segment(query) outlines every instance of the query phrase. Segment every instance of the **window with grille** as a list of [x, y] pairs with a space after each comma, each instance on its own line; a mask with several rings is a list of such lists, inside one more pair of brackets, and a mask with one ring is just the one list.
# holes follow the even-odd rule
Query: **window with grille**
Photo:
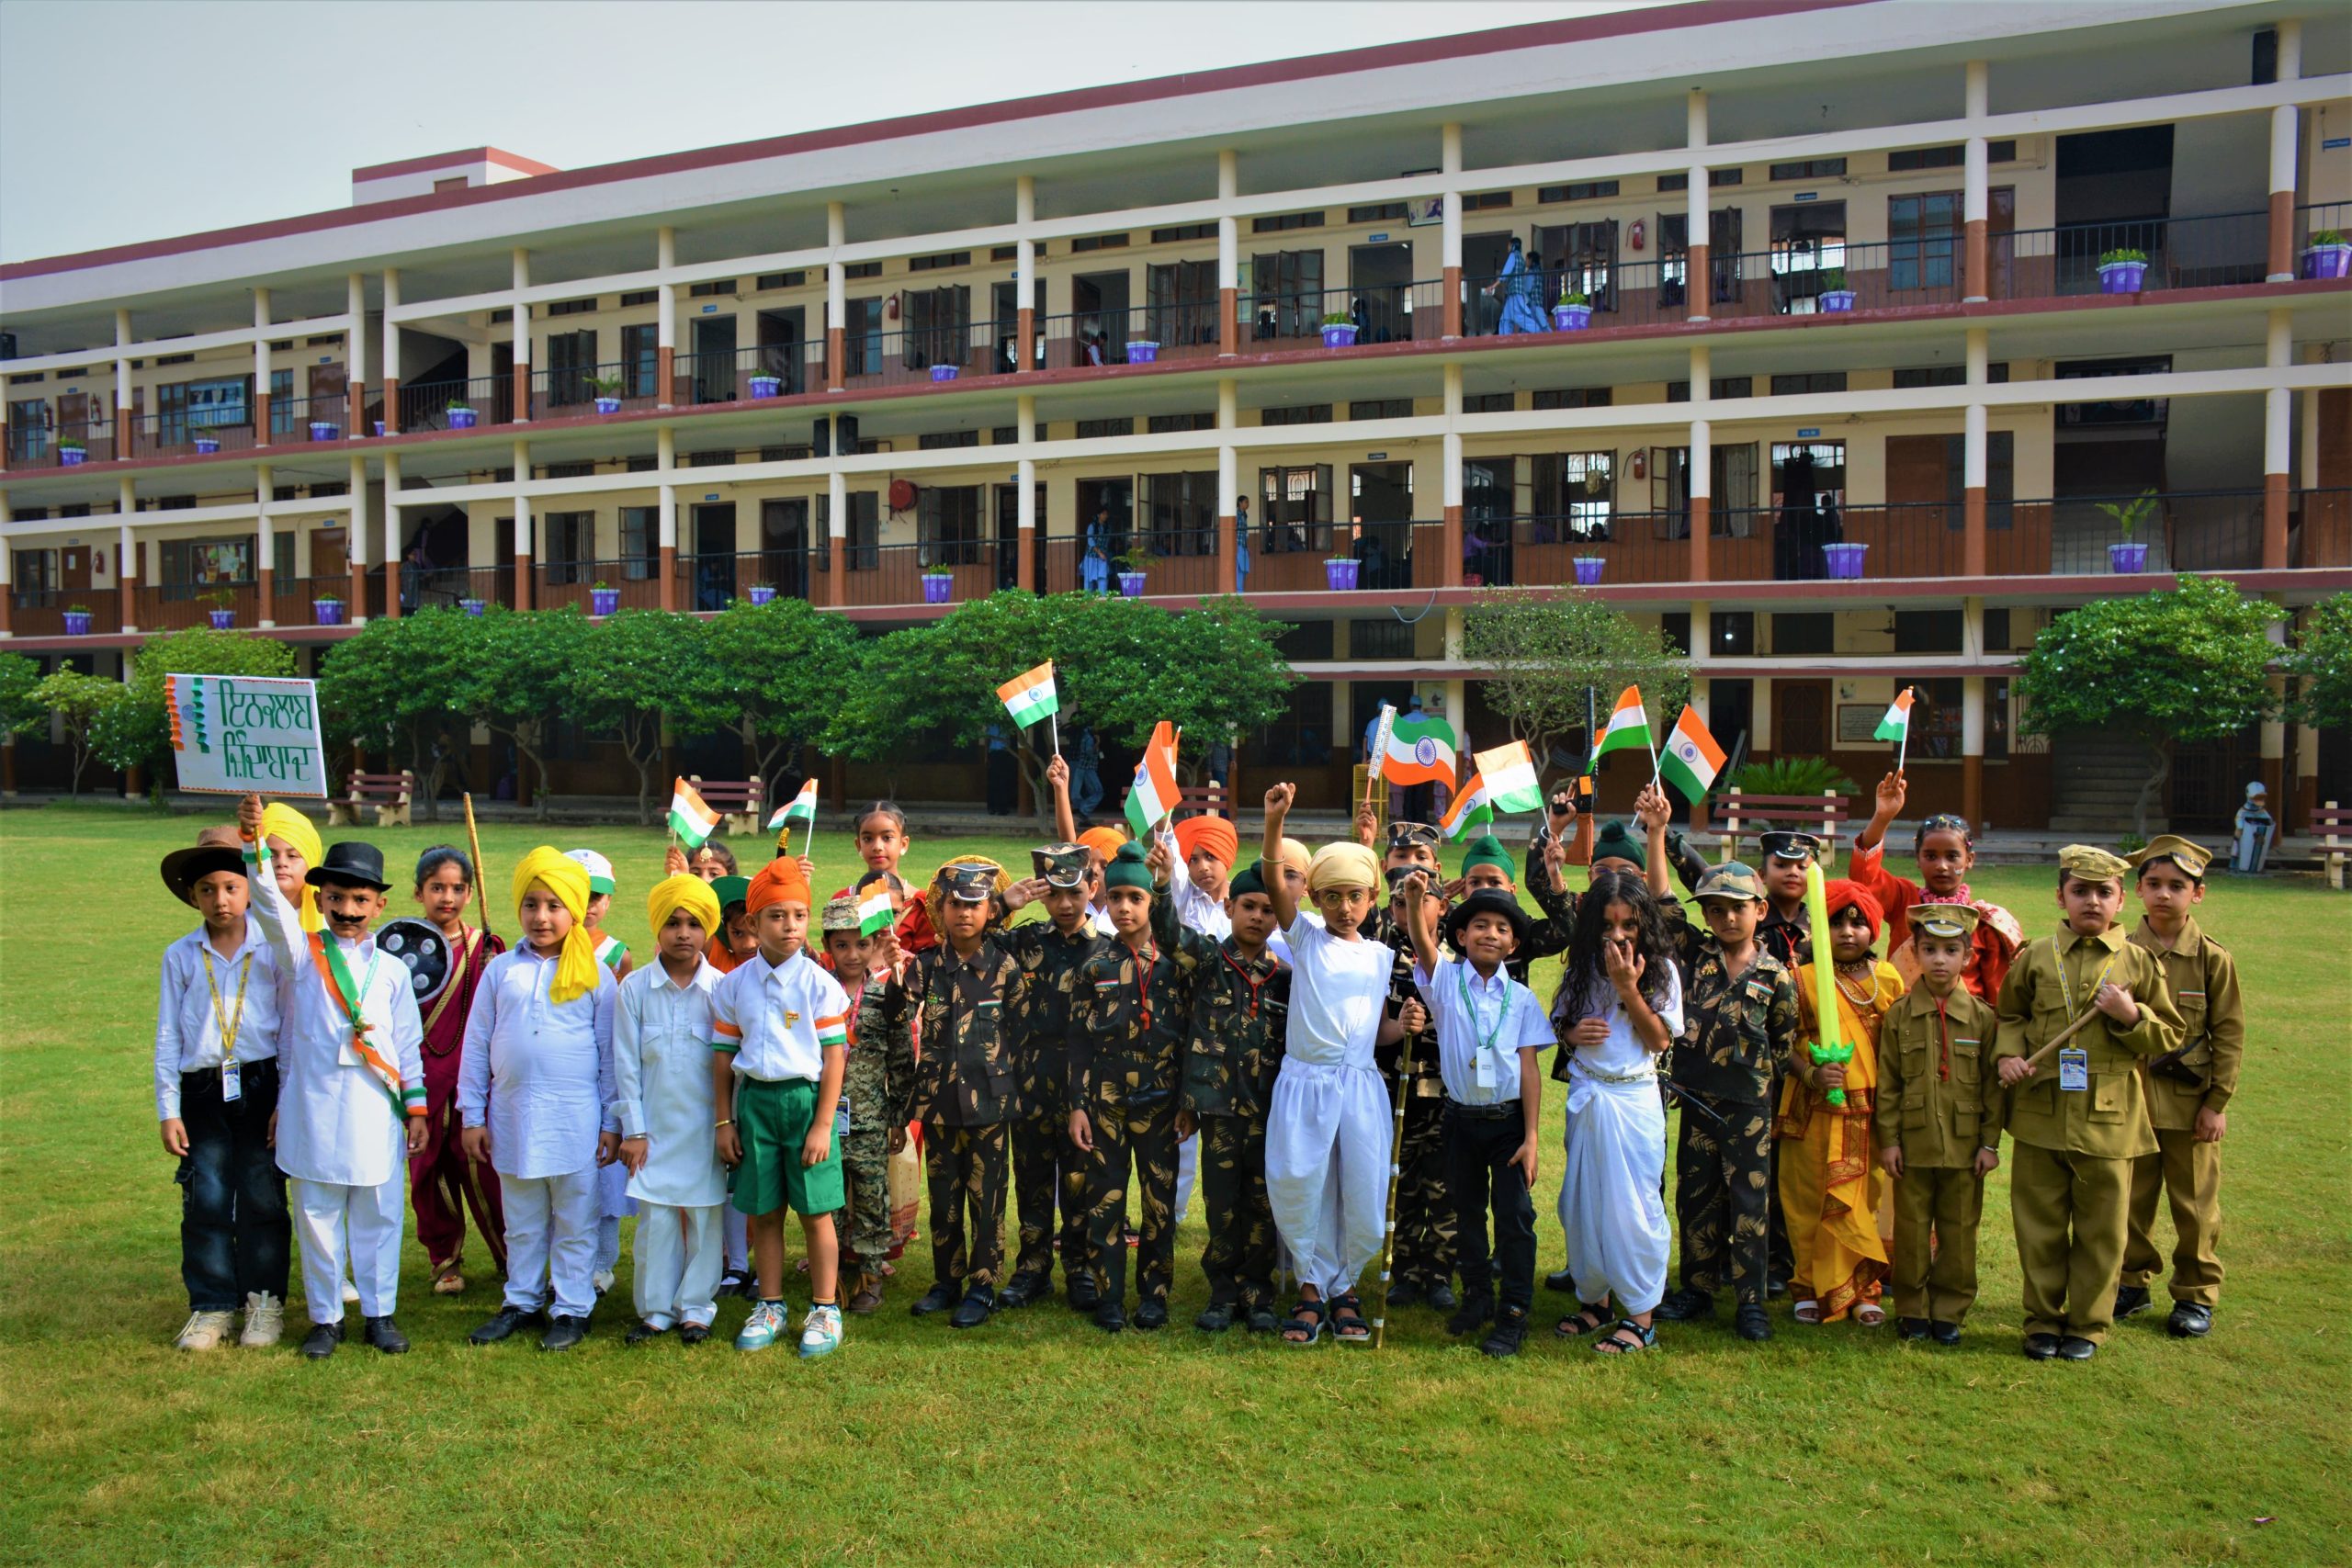
[[1840, 177], [1847, 172], [1847, 161], [1843, 156], [1778, 163], [1770, 165], [1769, 178], [1774, 182]]
[[1410, 418], [1413, 413], [1413, 401], [1410, 398], [1351, 401], [1350, 406], [1350, 421], [1358, 421]]
[[1571, 183], [1539, 187], [1537, 200], [1541, 203], [1572, 202], [1614, 197], [1620, 194], [1621, 181], [1606, 180]]
[[924, 566], [977, 564], [980, 558], [981, 488], [975, 486], [948, 487], [933, 486], [921, 490], [918, 504], [918, 530], [921, 561]]
[[1325, 225], [1326, 214], [1320, 211], [1315, 211], [1265, 216], [1251, 220], [1252, 233], [1265, 233], [1321, 227]]

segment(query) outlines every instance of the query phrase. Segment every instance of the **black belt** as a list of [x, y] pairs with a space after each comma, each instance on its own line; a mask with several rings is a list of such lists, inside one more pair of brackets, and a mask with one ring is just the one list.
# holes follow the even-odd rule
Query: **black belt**
[[1453, 1100], [1449, 1097], [1444, 1103], [1449, 1115], [1470, 1121], [1500, 1121], [1520, 1119], [1522, 1113], [1521, 1101], [1517, 1098], [1487, 1105], [1471, 1106]]

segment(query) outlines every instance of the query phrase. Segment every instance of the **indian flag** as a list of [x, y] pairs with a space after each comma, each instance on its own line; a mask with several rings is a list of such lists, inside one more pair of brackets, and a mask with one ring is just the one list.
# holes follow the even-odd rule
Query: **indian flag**
[[1392, 786], [1406, 786], [1442, 781], [1452, 789], [1456, 779], [1456, 745], [1454, 732], [1444, 721], [1416, 711], [1398, 716], [1388, 728], [1380, 773]]
[[1171, 814], [1179, 800], [1176, 769], [1177, 731], [1165, 720], [1157, 725], [1136, 771], [1133, 784], [1125, 801], [1125, 813], [1137, 840], [1148, 838], [1153, 826]]
[[1685, 705], [1659, 759], [1659, 773], [1694, 804], [1702, 798], [1726, 761], [1726, 756], [1698, 715], [1694, 707]]
[[1499, 813], [1521, 813], [1537, 811], [1543, 805], [1540, 777], [1526, 742], [1521, 741], [1473, 755], [1478, 774], [1484, 778], [1493, 808]]
[[1449, 841], [1458, 841], [1476, 830], [1491, 825], [1494, 815], [1483, 774], [1475, 772], [1454, 795], [1441, 823], [1442, 831]]
[[820, 1050], [835, 1046], [847, 1046], [847, 1013], [834, 1015], [820, 1017], [814, 1020], [817, 1042]]
[[860, 934], [869, 936], [880, 933], [891, 925], [894, 912], [887, 885], [876, 882], [869, 893], [860, 899], [857, 908]]
[[1627, 686], [1620, 695], [1592, 755], [1593, 765], [1596, 769], [1600, 758], [1613, 751], [1629, 749], [1648, 751], [1651, 739], [1645, 713], [1638, 686]]
[[700, 847], [717, 829], [721, 818], [683, 777], [676, 777], [673, 785], [673, 795], [668, 815], [668, 826], [689, 851]]
[[1053, 662], [1049, 660], [998, 687], [997, 694], [1018, 726], [1023, 729], [1057, 712], [1058, 703]]
[[818, 797], [818, 785], [813, 778], [806, 781], [797, 795], [771, 817], [767, 823], [768, 829], [776, 830], [793, 823], [813, 823]]
[[1906, 685], [1897, 696], [1873, 731], [1873, 739], [1901, 743], [1906, 740], [1911, 710], [1914, 701], [1914, 689]]

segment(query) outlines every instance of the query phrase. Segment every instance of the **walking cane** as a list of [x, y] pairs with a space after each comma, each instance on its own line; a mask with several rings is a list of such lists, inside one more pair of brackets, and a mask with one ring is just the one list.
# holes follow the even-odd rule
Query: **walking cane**
[[1411, 1090], [1413, 1034], [1408, 1032], [1401, 1043], [1399, 1074], [1383, 1237], [1383, 1252], [1379, 1280], [1379, 1303], [1373, 1323], [1373, 1348], [1377, 1348], [1384, 1343], [1385, 1314], [1388, 1302], [1394, 1261], [1397, 1200], [1401, 1176], [1401, 1157], [1407, 1101]]
[[2043, 1045], [2025, 1059], [2029, 1070], [2037, 1070], [2054, 1051], [2099, 1014], [2097, 1007], [2087, 1007], [2083, 1012]]
[[486, 884], [486, 869], [484, 865], [469, 793], [462, 793], [461, 797], [475, 870], [475, 890], [477, 894], [481, 928], [485, 936], [490, 935], [487, 912]]

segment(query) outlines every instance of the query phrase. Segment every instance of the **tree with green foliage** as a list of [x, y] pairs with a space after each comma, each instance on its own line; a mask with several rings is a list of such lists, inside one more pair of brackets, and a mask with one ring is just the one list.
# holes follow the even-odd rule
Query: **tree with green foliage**
[[95, 736], [98, 753], [108, 764], [127, 772], [136, 767], [147, 770], [153, 799], [160, 808], [172, 768], [170, 724], [164, 694], [165, 673], [191, 673], [285, 678], [296, 674], [295, 651], [289, 643], [247, 632], [198, 627], [163, 635], [146, 642], [133, 658], [131, 679], [126, 683], [130, 701], [107, 711]]
[[0, 653], [0, 736], [14, 736], [45, 727], [49, 712], [37, 699], [34, 693], [43, 678], [40, 661], [14, 652]]
[[482, 621], [452, 607], [430, 607], [398, 617], [379, 617], [326, 652], [319, 678], [319, 696], [329, 746], [356, 743], [365, 750], [380, 750], [413, 773], [424, 821], [437, 821], [437, 796], [453, 750], [469, 740], [471, 725], [453, 716], [450, 695], [481, 655]]
[[1690, 662], [1659, 630], [1646, 627], [1605, 601], [1572, 589], [1549, 592], [1494, 590], [1482, 592], [1463, 616], [1463, 659], [1483, 671], [1486, 702], [1510, 725], [1512, 738], [1528, 742], [1540, 773], [1568, 737], [1585, 732], [1595, 705], [1603, 718], [1622, 688], [1636, 684], [1653, 713], [1653, 734], [1663, 735], [1690, 694]]
[[825, 731], [860, 667], [859, 636], [844, 616], [818, 610], [801, 599], [779, 597], [762, 606], [738, 601], [704, 623], [708, 652], [731, 710], [721, 721], [739, 731], [752, 773], [773, 784], [795, 753]]
[[103, 735], [135, 700], [130, 688], [111, 678], [87, 674], [67, 668], [47, 676], [34, 687], [30, 695], [45, 715], [55, 716], [63, 733], [72, 756], [71, 794], [77, 796], [84, 772], [92, 756], [100, 752]]
[[2300, 723], [2329, 728], [2352, 728], [2352, 592], [2339, 592], [2306, 609], [2295, 632], [2293, 650], [2285, 660], [2285, 671], [2296, 684], [2290, 713]]
[[565, 672], [563, 705], [566, 716], [593, 732], [616, 737], [637, 776], [639, 824], [650, 826], [653, 795], [661, 767], [665, 726], [695, 736], [732, 722], [738, 712], [714, 660], [705, 623], [691, 615], [653, 609], [629, 609], [591, 624], [583, 652]]
[[571, 716], [565, 711], [572, 671], [587, 656], [591, 622], [576, 604], [551, 611], [518, 612], [493, 606], [478, 619], [479, 643], [472, 658], [445, 696], [452, 715], [505, 739], [533, 771], [537, 820], [546, 821], [550, 802], [545, 760], [555, 725]]
[[2178, 745], [2227, 739], [2278, 710], [2268, 669], [2278, 650], [2267, 629], [2285, 615], [2277, 605], [2241, 594], [2233, 583], [2219, 578], [2185, 576], [2175, 590], [2097, 601], [2056, 616], [2022, 660], [2013, 688], [2026, 705], [2018, 724], [2026, 732], [2053, 736], [2073, 731], [2105, 731], [2128, 736], [2146, 747], [2153, 765], [2135, 805], [2133, 831], [2144, 842], [2152, 807], [2168, 780]]

